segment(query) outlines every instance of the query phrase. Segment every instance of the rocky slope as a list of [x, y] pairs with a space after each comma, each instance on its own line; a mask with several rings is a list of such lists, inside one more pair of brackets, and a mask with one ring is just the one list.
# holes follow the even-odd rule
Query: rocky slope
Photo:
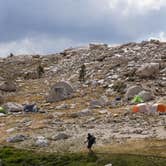
[[[155, 40], [138, 43], [130, 43], [112, 47], [105, 44], [91, 44], [86, 47], [68, 49], [53, 55], [42, 56], [38, 55], [14, 56], [0, 59], [0, 103], [10, 109], [7, 115], [2, 114], [0, 118], [0, 142], [12, 144], [18, 147], [22, 147], [29, 148], [33, 147], [42, 148], [52, 151], [78, 151], [86, 146], [83, 143], [88, 132], [96, 134], [97, 140], [97, 146], [103, 146], [118, 143], [122, 144], [128, 141], [149, 139], [166, 140], [166, 116], [157, 114], [144, 114], [140, 113], [134, 114], [131, 111], [131, 99], [138, 94], [143, 98], [145, 102], [154, 103], [160, 102], [166, 105], [166, 44]], [[61, 97], [56, 98], [56, 102], [48, 102], [47, 98], [50, 94], [54, 101], [54, 94], [49, 90], [60, 89], [62, 88], [53, 84], [64, 81], [71, 85], [72, 91], [71, 97], [67, 89], [63, 90], [63, 95], [59, 94]], [[42, 111], [38, 113], [27, 113], [23, 112], [22, 104], [35, 102]], [[79, 77], [80, 67], [84, 64], [86, 69], [85, 82], [80, 82]], [[40, 79], [37, 71], [39, 64], [43, 67], [45, 72]], [[164, 150], [160, 151], [165, 155]]]

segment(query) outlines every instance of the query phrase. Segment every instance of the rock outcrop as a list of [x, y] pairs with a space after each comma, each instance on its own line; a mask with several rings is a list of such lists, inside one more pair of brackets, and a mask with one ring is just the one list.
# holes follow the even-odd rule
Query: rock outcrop
[[132, 86], [128, 88], [126, 92], [125, 97], [127, 99], [131, 99], [140, 92], [142, 91], [142, 87], [138, 86]]
[[15, 92], [17, 89], [16, 84], [12, 81], [4, 81], [6, 82], [2, 82], [0, 85], [0, 89], [1, 91], [10, 92]]
[[57, 83], [51, 87], [50, 91], [47, 97], [46, 98], [47, 102], [55, 102], [60, 101], [71, 98], [74, 92], [73, 88], [68, 83], [64, 82], [59, 82]]
[[156, 77], [159, 72], [159, 63], [145, 63], [147, 64], [143, 64], [136, 72], [137, 75], [143, 78], [147, 78], [152, 77], [152, 78]]

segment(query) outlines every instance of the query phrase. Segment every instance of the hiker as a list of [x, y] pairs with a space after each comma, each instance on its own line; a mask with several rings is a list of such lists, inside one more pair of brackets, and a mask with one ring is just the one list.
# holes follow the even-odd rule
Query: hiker
[[79, 72], [79, 81], [81, 82], [85, 82], [86, 68], [85, 64], [84, 63], [81, 67], [81, 68]]
[[14, 57], [14, 54], [12, 53], [10, 53], [9, 57]]
[[38, 78], [42, 78], [41, 77], [44, 72], [44, 69], [41, 65], [40, 63], [39, 66], [37, 68], [37, 72]]
[[92, 149], [91, 149], [93, 144], [97, 143], [96, 142], [96, 140], [95, 136], [91, 135], [93, 134], [88, 133], [87, 139], [88, 140], [84, 142], [89, 144], [87, 146], [87, 147], [90, 153], [91, 151], [92, 153]]

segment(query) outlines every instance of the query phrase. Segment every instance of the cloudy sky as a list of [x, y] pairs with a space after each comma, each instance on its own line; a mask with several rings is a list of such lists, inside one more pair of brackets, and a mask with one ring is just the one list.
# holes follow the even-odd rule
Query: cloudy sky
[[73, 47], [85, 45], [91, 42], [99, 42], [111, 44], [115, 44], [134, 41], [146, 40], [150, 38], [158, 38], [162, 40], [166, 40], [166, 0], [92, 0], [0, 0], [0, 56], [7, 56], [11, 51], [15, 54], [48, 54], [57, 52], [69, 47]]

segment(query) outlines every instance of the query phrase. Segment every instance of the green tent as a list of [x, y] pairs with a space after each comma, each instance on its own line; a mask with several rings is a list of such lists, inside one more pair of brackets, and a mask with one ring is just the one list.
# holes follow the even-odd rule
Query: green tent
[[4, 108], [2, 107], [0, 107], [0, 113], [2, 113], [6, 114], [6, 112]]
[[133, 98], [132, 103], [143, 103], [144, 102], [141, 96], [137, 95]]

